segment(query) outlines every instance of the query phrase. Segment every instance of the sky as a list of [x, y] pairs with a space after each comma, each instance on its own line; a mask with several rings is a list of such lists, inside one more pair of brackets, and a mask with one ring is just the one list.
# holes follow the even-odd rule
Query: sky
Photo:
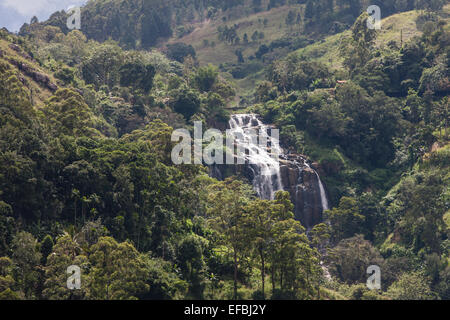
[[24, 23], [29, 23], [33, 16], [37, 16], [40, 22], [48, 19], [51, 14], [57, 11], [66, 10], [71, 6], [81, 5], [88, 1], [86, 0], [0, 0], [0, 28], [6, 27], [10, 31], [14, 32], [19, 30]]

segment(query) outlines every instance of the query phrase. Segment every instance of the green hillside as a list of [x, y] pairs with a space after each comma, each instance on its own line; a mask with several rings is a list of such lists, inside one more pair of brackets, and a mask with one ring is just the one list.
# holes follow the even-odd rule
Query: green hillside
[[[198, 61], [202, 65], [212, 64], [217, 66], [222, 65], [237, 65], [236, 49], [241, 51], [248, 66], [243, 67], [252, 69], [251, 73], [242, 79], [237, 79], [230, 74], [228, 68], [224, 68], [224, 77], [235, 82], [235, 86], [238, 91], [238, 96], [235, 103], [239, 104], [239, 96], [246, 96], [251, 94], [257, 84], [265, 79], [264, 67], [274, 59], [278, 60], [291, 53], [293, 49], [283, 48], [275, 51], [269, 55], [264, 63], [249, 63], [248, 58], [253, 56], [262, 45], [269, 45], [275, 41], [283, 39], [310, 39], [303, 44], [305, 47], [292, 52], [306, 60], [317, 61], [326, 65], [332, 70], [341, 70], [343, 60], [339, 52], [342, 40], [350, 35], [350, 30], [330, 36], [326, 36], [322, 39], [317, 34], [313, 34], [308, 37], [303, 23], [291, 25], [286, 25], [286, 19], [290, 11], [302, 14], [304, 20], [305, 5], [286, 5], [271, 10], [252, 14], [250, 9], [243, 17], [222, 22], [227, 15], [219, 16], [213, 20], [208, 20], [192, 25], [193, 31], [187, 35], [180, 38], [174, 37], [168, 41], [168, 44], [181, 42], [191, 44], [196, 52]], [[407, 43], [411, 38], [422, 35], [416, 20], [422, 12], [415, 10], [394, 14], [382, 20], [382, 27], [377, 36], [377, 47], [383, 47], [393, 42], [400, 46], [402, 42]], [[230, 44], [219, 40], [218, 28], [224, 25], [238, 25], [238, 36], [242, 39], [244, 34], [251, 35], [256, 31], [264, 32], [264, 39], [259, 39], [248, 43]], [[448, 23], [450, 14], [450, 5], [446, 5], [440, 16]], [[313, 41], [313, 44], [306, 44]]]
[[[218, 17], [212, 21], [209, 19], [194, 26], [194, 31], [184, 37], [178, 38], [173, 38], [168, 42], [181, 42], [188, 43], [194, 47], [197, 53], [197, 56], [201, 64], [210, 64], [219, 65], [225, 63], [234, 63], [237, 59], [235, 51], [240, 49], [245, 57], [253, 56], [258, 49], [263, 44], [269, 45], [271, 42], [290, 35], [301, 33], [302, 25], [286, 25], [285, 21], [290, 10], [297, 13], [302, 12], [305, 6], [299, 5], [291, 5], [272, 9], [273, 10], [256, 13], [250, 13], [240, 18], [223, 21], [222, 18], [227, 16], [227, 14]], [[238, 25], [237, 33], [241, 40], [240, 44], [231, 44], [219, 41], [218, 36], [219, 35], [218, 28], [225, 25]], [[264, 32], [264, 38], [252, 42], [251, 37], [256, 32]], [[249, 40], [249, 44], [243, 44], [244, 33], [248, 35]], [[210, 45], [205, 45], [206, 41]], [[212, 47], [211, 43], [216, 43]]]
[[[416, 20], [420, 14], [420, 11], [409, 11], [406, 12], [395, 14], [382, 20], [382, 29], [378, 32], [377, 41], [377, 46], [380, 47], [384, 46], [393, 41], [399, 45], [402, 43], [400, 42], [407, 43], [412, 37], [419, 36], [423, 33], [418, 28]], [[315, 60], [328, 65], [333, 69], [337, 70], [342, 68], [342, 59], [339, 53], [339, 49], [342, 39], [349, 36], [350, 32], [346, 30], [346, 32], [327, 37], [324, 39], [306, 47], [296, 51], [296, 54], [307, 59]], [[443, 10], [442, 15], [445, 21], [450, 22], [450, 5], [446, 5]]]
[[[16, 34], [0, 29], [0, 300], [438, 300], [450, 300], [450, 71], [450, 6], [444, 0], [372, 0], [383, 9], [382, 30], [367, 29], [367, 0], [91, 0], [82, 9], [82, 30], [67, 30], [67, 12], [55, 12], [46, 22], [33, 19]], [[230, 123], [240, 127], [278, 129], [283, 153], [277, 175], [263, 176], [264, 165], [212, 166], [207, 159], [235, 147], [219, 143]], [[383, 272], [379, 290], [367, 287], [367, 267], [376, 265]], [[81, 287], [72, 289], [67, 269], [77, 265], [82, 275]], [[198, 153], [197, 133], [214, 134], [202, 141], [204, 163], [190, 161]], [[258, 146], [262, 154], [273, 147], [273, 139], [269, 148]]]
[[4, 39], [0, 39], [0, 61], [5, 63], [10, 67], [16, 70], [17, 74], [20, 74], [20, 79], [26, 86], [36, 106], [42, 106], [44, 101], [51, 97], [52, 93], [57, 89], [57, 79], [49, 72], [41, 67], [38, 62], [29, 55], [30, 48], [24, 48], [19, 45], [15, 44]]

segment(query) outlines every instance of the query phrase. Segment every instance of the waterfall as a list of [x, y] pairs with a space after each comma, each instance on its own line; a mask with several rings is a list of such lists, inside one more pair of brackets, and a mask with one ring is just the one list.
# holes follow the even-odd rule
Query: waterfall
[[325, 211], [329, 210], [329, 206], [328, 201], [324, 187], [322, 182], [317, 172], [316, 173], [318, 180], [319, 184], [320, 192], [322, 207], [323, 211]]
[[[232, 149], [234, 160], [239, 164], [244, 166], [244, 171], [237, 171], [243, 166], [227, 165], [215, 167], [212, 171], [214, 177], [222, 179], [231, 174], [243, 174], [250, 180], [257, 195], [262, 199], [273, 200], [276, 192], [282, 190], [288, 191], [294, 206], [295, 218], [300, 221], [309, 230], [315, 225], [322, 222], [322, 213], [329, 209], [329, 204], [324, 186], [317, 171], [310, 166], [306, 156], [289, 152], [285, 153], [279, 145], [279, 140], [274, 127], [263, 123], [256, 114], [234, 114], [229, 121], [229, 128], [228, 133], [233, 139], [229, 145], [227, 141], [227, 147]], [[234, 148], [239, 149], [236, 156]]]
[[[329, 210], [329, 205], [325, 190], [325, 189], [319, 175], [315, 169], [314, 171], [317, 177], [320, 193], [321, 203], [322, 207], [322, 211], [326, 211]], [[305, 161], [305, 164], [307, 167], [312, 169], [309, 164], [308, 165]]]
[[[255, 114], [238, 114], [232, 116], [229, 122], [230, 130], [235, 139], [237, 145], [245, 148], [245, 153], [241, 154], [245, 161], [249, 166], [253, 174], [253, 186], [259, 197], [263, 199], [273, 199], [276, 192], [283, 189], [280, 171], [279, 156], [283, 152], [279, 146], [278, 138], [268, 134], [272, 127], [266, 125], [261, 122]], [[273, 155], [277, 155], [275, 158]]]

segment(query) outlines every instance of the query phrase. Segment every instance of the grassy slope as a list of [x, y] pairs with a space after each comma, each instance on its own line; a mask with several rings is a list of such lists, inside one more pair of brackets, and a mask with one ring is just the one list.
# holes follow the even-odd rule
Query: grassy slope
[[[385, 45], [391, 41], [395, 41], [400, 45], [402, 37], [401, 35], [403, 30], [403, 44], [412, 38], [421, 34], [421, 33], [417, 28], [415, 22], [420, 13], [419, 11], [410, 11], [393, 15], [382, 20], [382, 28], [379, 32], [376, 43], [379, 47]], [[339, 48], [342, 38], [350, 35], [350, 31], [345, 31], [345, 32], [328, 37], [323, 40], [306, 47], [298, 50], [296, 53], [309, 59], [315, 60], [327, 64], [334, 70], [342, 68], [342, 59], [339, 54]], [[446, 20], [449, 21], [450, 5], [447, 5], [444, 9], [446, 16]]]
[[[379, 32], [376, 44], [379, 46], [385, 45], [391, 41], [396, 41], [399, 45], [403, 37], [403, 44], [412, 38], [421, 34], [417, 28], [415, 22], [420, 13], [419, 11], [410, 11], [393, 15], [382, 20], [382, 28]], [[298, 50], [294, 53], [314, 61], [318, 61], [327, 65], [333, 70], [338, 70], [343, 68], [342, 64], [343, 60], [339, 53], [339, 49], [342, 39], [350, 35], [350, 29], [345, 32], [330, 36], [304, 48]], [[238, 92], [247, 94], [254, 88], [257, 82], [264, 79], [263, 71], [245, 79], [236, 81], [241, 90]], [[446, 5], [445, 9], [446, 15], [450, 14], [450, 5]]]
[[33, 102], [38, 108], [44, 105], [44, 101], [45, 101], [52, 96], [52, 92], [47, 88], [43, 86], [38, 83], [33, 79], [22, 72], [15, 66], [10, 63], [7, 59], [13, 59], [21, 62], [31, 67], [36, 71], [43, 74], [47, 75], [52, 83], [57, 83], [57, 81], [51, 73], [44, 69], [39, 66], [38, 62], [31, 60], [26, 59], [17, 52], [13, 50], [9, 47], [12, 43], [0, 38], [0, 50], [3, 52], [4, 56], [0, 58], [0, 60], [7, 62], [13, 69], [17, 70], [17, 75], [21, 75], [26, 81], [26, 88], [33, 93]]
[[[198, 24], [193, 32], [179, 39], [171, 38], [168, 43], [181, 42], [190, 44], [195, 48], [200, 64], [204, 65], [210, 63], [217, 66], [223, 63], [236, 63], [235, 49], [243, 49], [244, 58], [254, 54], [261, 44], [267, 44], [302, 27], [297, 25], [293, 27], [286, 26], [285, 19], [290, 10], [301, 10], [302, 5], [287, 5], [264, 12], [246, 14], [240, 18], [223, 22], [221, 17]], [[384, 45], [391, 41], [401, 42], [401, 29], [403, 33], [403, 42], [405, 43], [413, 37], [422, 33], [417, 29], [415, 21], [420, 11], [410, 11], [393, 15], [384, 19], [382, 23], [382, 29], [379, 33], [376, 45]], [[342, 59], [339, 54], [339, 48], [342, 38], [350, 34], [350, 30], [331, 36], [299, 50], [295, 52], [307, 59], [319, 61], [328, 65], [333, 70], [342, 69]], [[237, 32], [242, 39], [245, 32], [250, 38], [255, 30], [264, 32], [266, 38], [245, 45], [230, 45], [218, 40], [217, 27], [225, 25], [241, 24]], [[264, 70], [241, 80], [234, 80], [239, 96], [251, 94], [258, 82], [264, 79]], [[204, 47], [204, 40], [217, 43], [215, 47]], [[266, 27], [257, 20], [264, 20], [266, 17], [269, 21]], [[444, 10], [448, 17], [450, 13], [450, 5], [447, 5]], [[225, 74], [224, 78], [234, 81], [230, 75]]]
[[[304, 5], [286, 5], [271, 10], [254, 13], [249, 9], [242, 9], [247, 12], [240, 13], [240, 18], [232, 19], [225, 22], [222, 21], [222, 16], [217, 17], [213, 20], [207, 20], [202, 23], [196, 24], [193, 32], [179, 39], [175, 38], [170, 39], [168, 43], [183, 42], [192, 45], [195, 49], [197, 53], [197, 57], [201, 65], [212, 64], [217, 66], [223, 63], [237, 63], [237, 58], [234, 51], [241, 49], [245, 58], [255, 54], [259, 47], [263, 44], [269, 45], [272, 41], [279, 39], [292, 32], [299, 31], [302, 25], [296, 25], [292, 27], [286, 25], [285, 21], [289, 11], [292, 10], [299, 13]], [[250, 94], [254, 90], [256, 83], [264, 79], [264, 72], [261, 71], [241, 80], [234, 80], [230, 74], [221, 75], [228, 80], [234, 82], [238, 94], [234, 105], [238, 105], [239, 96]], [[218, 39], [218, 27], [226, 25], [230, 27], [235, 24], [239, 25], [238, 34], [241, 40], [246, 32], [250, 40], [249, 44], [233, 45], [223, 42]], [[256, 31], [263, 32], [265, 36], [262, 40], [251, 41], [251, 36]], [[210, 42], [215, 42], [215, 47], [204, 47], [204, 39]], [[264, 18], [268, 20], [267, 26], [263, 24]]]
[[[251, 13], [240, 18], [230, 20], [226, 22], [222, 22], [222, 15], [212, 20], [207, 20], [202, 23], [196, 25], [196, 29], [191, 33], [179, 39], [173, 38], [168, 43], [177, 42], [182, 42], [190, 44], [195, 48], [199, 60], [201, 64], [209, 64], [218, 65], [222, 63], [235, 63], [237, 59], [234, 53], [236, 49], [241, 48], [245, 57], [252, 55], [256, 52], [261, 44], [269, 44], [274, 40], [278, 39], [290, 32], [291, 28], [286, 25], [285, 20], [290, 9], [299, 11], [302, 5], [287, 5], [267, 11], [263, 11], [258, 13]], [[250, 38], [255, 31], [265, 33], [265, 38], [254, 42], [250, 41], [249, 45], [232, 45], [218, 40], [218, 33], [217, 28], [222, 25], [232, 26], [235, 24], [239, 25], [238, 34], [242, 41], [245, 32]], [[202, 44], [204, 40], [217, 43], [215, 47], [206, 47]], [[267, 27], [257, 20], [261, 20], [268, 19]], [[294, 28], [300, 28], [298, 25]]]
[[[401, 30], [403, 30], [403, 41], [405, 42], [412, 38], [413, 36], [420, 35], [420, 31], [416, 29], [415, 20], [419, 14], [417, 10], [396, 14], [387, 18], [382, 21], [382, 28], [379, 32], [377, 43], [378, 47], [384, 45], [391, 41], [395, 41], [400, 44], [401, 34]], [[301, 49], [296, 53], [306, 58], [318, 61], [327, 64], [334, 70], [342, 68], [342, 59], [339, 54], [339, 47], [343, 38], [350, 35], [350, 30], [345, 31], [345, 32], [328, 37], [322, 41]]]
[[[298, 31], [301, 27], [297, 25], [292, 28], [286, 25], [285, 19], [290, 9], [299, 11], [302, 7], [301, 5], [288, 5], [270, 10], [248, 15], [241, 18], [228, 21], [224, 23], [220, 16], [213, 21], [207, 20], [202, 23], [197, 24], [195, 30], [191, 33], [179, 39], [173, 38], [168, 43], [178, 42], [182, 42], [190, 44], [195, 48], [200, 63], [217, 65], [228, 62], [232, 63], [236, 62], [236, 57], [234, 53], [237, 48], [244, 48], [244, 56], [246, 57], [254, 54], [261, 44], [267, 44], [293, 31]], [[401, 37], [401, 30], [403, 30], [403, 41], [406, 42], [413, 37], [422, 33], [417, 29], [415, 21], [419, 14], [419, 11], [410, 11], [393, 15], [382, 20], [382, 29], [379, 33], [377, 41], [377, 45], [384, 45], [391, 41], [397, 41], [400, 45]], [[342, 37], [350, 35], [348, 31], [328, 37], [324, 40], [318, 42], [297, 51], [300, 54], [318, 60], [336, 67], [340, 67], [340, 61], [338, 55], [338, 48]], [[239, 37], [243, 38], [244, 33], [247, 33], [249, 37], [256, 31], [262, 31], [265, 35], [265, 39], [254, 42], [250, 42], [249, 45], [230, 45], [218, 40], [218, 35], [217, 28], [221, 25], [226, 25], [231, 26], [235, 24], [241, 25], [238, 30]], [[204, 40], [217, 43], [215, 47], [206, 47], [202, 44]], [[266, 17], [269, 22], [266, 28], [258, 19], [264, 20]], [[450, 5], [446, 5], [445, 11], [450, 14]], [[241, 24], [251, 22], [251, 25], [243, 25]]]

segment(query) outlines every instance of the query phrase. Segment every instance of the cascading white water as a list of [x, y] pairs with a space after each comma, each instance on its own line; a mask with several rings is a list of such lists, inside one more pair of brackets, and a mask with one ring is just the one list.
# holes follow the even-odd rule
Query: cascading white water
[[272, 128], [261, 122], [255, 114], [238, 114], [232, 116], [229, 122], [230, 131], [236, 140], [236, 144], [242, 147], [247, 151], [239, 156], [244, 157], [245, 163], [248, 163], [253, 173], [253, 186], [259, 197], [263, 199], [273, 199], [276, 192], [283, 189], [280, 171], [280, 167], [278, 155], [282, 154], [282, 150], [279, 146], [278, 138], [267, 132]]
[[[295, 212], [297, 218], [302, 221], [307, 228], [312, 228], [315, 224], [320, 223], [320, 213], [329, 209], [329, 204], [324, 186], [318, 173], [308, 163], [305, 157], [289, 153], [285, 154], [279, 144], [278, 135], [274, 135], [273, 127], [264, 124], [256, 114], [237, 114], [231, 116], [229, 123], [230, 129], [228, 133], [232, 135], [234, 139], [233, 150], [234, 155], [234, 148], [241, 149], [237, 156], [238, 163], [245, 164], [250, 173], [249, 177], [252, 181], [253, 187], [259, 197], [263, 199], [273, 200], [276, 192], [280, 190], [290, 191], [292, 201], [296, 207]], [[293, 181], [296, 176], [297, 182]]]
[[325, 211], [329, 210], [329, 206], [328, 201], [326, 194], [325, 189], [321, 180], [317, 172], [316, 173], [318, 179], [320, 191], [321, 201], [322, 206], [322, 210]]
[[[329, 206], [328, 201], [326, 194], [325, 189], [318, 173], [314, 170], [315, 173], [317, 177], [319, 186], [320, 194], [321, 199], [322, 211], [326, 211], [329, 210]], [[305, 161], [305, 165], [309, 168], [312, 168], [306, 163]]]

